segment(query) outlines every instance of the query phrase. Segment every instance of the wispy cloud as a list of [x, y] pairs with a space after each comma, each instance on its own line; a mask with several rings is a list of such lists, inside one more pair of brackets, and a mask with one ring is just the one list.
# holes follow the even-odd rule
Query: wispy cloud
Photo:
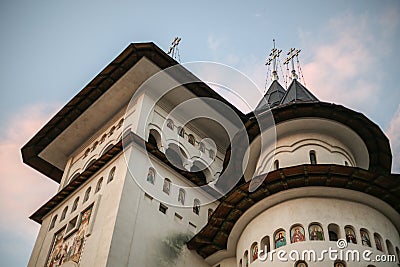
[[209, 35], [207, 40], [208, 46], [211, 50], [215, 51], [218, 50], [223, 42], [223, 38], [217, 37], [212, 34], [210, 35]]
[[392, 162], [392, 171], [396, 173], [400, 173], [400, 105], [399, 105], [397, 110], [393, 116], [391, 120], [390, 125], [386, 133], [389, 138], [391, 144], [392, 154], [393, 155]]
[[[0, 242], [3, 253], [17, 254], [22, 243], [26, 243], [24, 247], [32, 247], [39, 227], [37, 223], [33, 222], [28, 219], [29, 215], [50, 198], [52, 194], [56, 191], [57, 185], [29, 167], [22, 163], [22, 158], [20, 153], [20, 149], [49, 118], [49, 116], [55, 109], [55, 105], [36, 105], [22, 110], [14, 115], [7, 124], [2, 127], [6, 129], [0, 141], [0, 172], [3, 176], [0, 180], [0, 212], [7, 216], [1, 216], [0, 221], [0, 231], [3, 237]], [[30, 255], [24, 255], [27, 261]], [[11, 239], [13, 242], [6, 241]]]

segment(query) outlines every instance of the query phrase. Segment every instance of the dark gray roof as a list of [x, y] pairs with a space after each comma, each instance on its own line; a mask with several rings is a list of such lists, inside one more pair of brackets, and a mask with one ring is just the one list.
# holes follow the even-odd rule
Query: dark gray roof
[[292, 102], [305, 101], [319, 101], [313, 94], [296, 79], [294, 79], [290, 85], [284, 96], [281, 101], [280, 104], [284, 104]]
[[257, 106], [255, 110], [258, 111], [271, 108], [279, 104], [281, 101], [286, 92], [286, 90], [281, 86], [277, 80], [274, 80], [267, 91], [263, 98], [264, 99], [261, 99]]

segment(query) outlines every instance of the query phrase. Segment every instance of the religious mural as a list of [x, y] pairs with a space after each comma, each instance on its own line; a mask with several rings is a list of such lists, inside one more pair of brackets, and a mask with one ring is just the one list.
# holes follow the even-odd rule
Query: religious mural
[[252, 260], [253, 261], [254, 261], [258, 259], [258, 244], [256, 243], [255, 242], [251, 248]]
[[371, 243], [369, 235], [367, 231], [363, 229], [360, 230], [362, 244], [363, 246], [367, 246], [371, 247]]
[[293, 227], [292, 227], [290, 232], [291, 236], [291, 243], [302, 242], [300, 241], [305, 241], [305, 237], [304, 228], [302, 226], [298, 225]]
[[277, 232], [274, 237], [275, 243], [275, 248], [278, 248], [283, 246], [286, 245], [286, 238], [285, 236], [286, 234], [284, 230], [281, 230]]
[[356, 238], [355, 235], [353, 228], [349, 227], [345, 227], [346, 242], [347, 241], [349, 243], [357, 244]]
[[77, 230], [71, 235], [65, 236], [65, 227], [57, 233], [55, 235], [54, 241], [49, 256], [47, 267], [57, 267], [68, 261], [72, 261], [76, 263], [79, 263], [82, 253], [83, 248], [86, 238], [86, 234], [88, 229], [89, 221], [92, 211], [92, 207], [82, 213], [81, 218], [80, 224]]
[[318, 224], [314, 223], [309, 226], [309, 232], [310, 240], [324, 240], [323, 230], [321, 226]]

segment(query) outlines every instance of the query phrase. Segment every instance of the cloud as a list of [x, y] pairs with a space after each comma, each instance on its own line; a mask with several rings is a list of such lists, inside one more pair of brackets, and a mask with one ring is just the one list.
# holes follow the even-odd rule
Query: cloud
[[223, 39], [222, 38], [218, 38], [213, 35], [209, 35], [207, 40], [208, 46], [211, 50], [215, 51], [219, 49], [223, 41]]
[[400, 173], [400, 103], [397, 110], [391, 120], [390, 124], [386, 133], [390, 141], [393, 156], [392, 161], [392, 172], [399, 173]]
[[[57, 185], [39, 173], [22, 163], [22, 158], [20, 153], [20, 149], [38, 130], [49, 118], [52, 113], [55, 109], [56, 105], [51, 105], [38, 105], [29, 107], [24, 109], [12, 116], [8, 122], [2, 125], [3, 131], [0, 142], [0, 172], [3, 176], [0, 180], [0, 212], [5, 216], [1, 216], [0, 221], [0, 231], [3, 237], [0, 242], [0, 247], [5, 248], [16, 253], [21, 250], [21, 244], [24, 244], [31, 249], [40, 225], [28, 219], [32, 213], [52, 196], [57, 189]], [[13, 242], [5, 244], [7, 239], [13, 239]], [[18, 244], [19, 247], [12, 248], [12, 244]], [[22, 250], [27, 251], [26, 247]]]

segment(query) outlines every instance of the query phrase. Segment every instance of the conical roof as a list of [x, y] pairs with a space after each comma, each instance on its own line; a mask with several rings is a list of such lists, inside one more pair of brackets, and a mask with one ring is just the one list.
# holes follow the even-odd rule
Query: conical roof
[[281, 101], [280, 104], [284, 104], [292, 102], [305, 101], [319, 101], [313, 94], [296, 79], [293, 79], [293, 80]]
[[261, 99], [257, 106], [255, 110], [258, 111], [271, 108], [279, 104], [281, 101], [286, 92], [286, 90], [281, 86], [277, 80], [274, 80], [265, 94], [263, 99]]

